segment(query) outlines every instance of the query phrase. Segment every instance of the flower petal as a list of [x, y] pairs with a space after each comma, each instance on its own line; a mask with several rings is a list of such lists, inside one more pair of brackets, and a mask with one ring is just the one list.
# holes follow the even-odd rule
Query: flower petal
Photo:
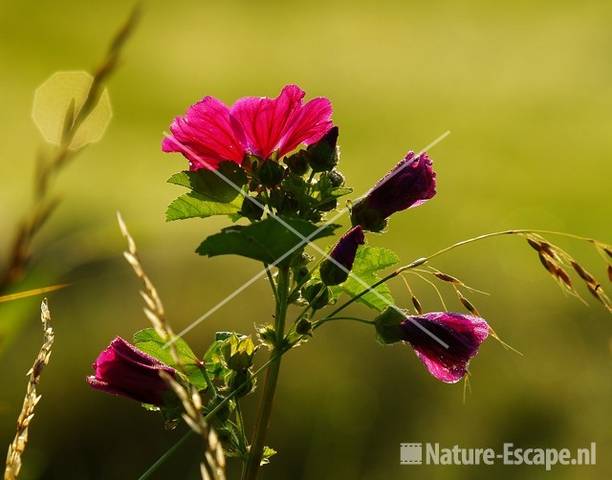
[[465, 375], [470, 361], [477, 353], [480, 345], [487, 337], [489, 333], [489, 327], [485, 320], [474, 316], [448, 312], [433, 312], [422, 315], [407, 317], [402, 326], [405, 341], [409, 342], [414, 349], [417, 356], [435, 378], [446, 383], [455, 383]]
[[162, 143], [162, 150], [166, 152], [179, 152], [189, 159], [192, 171], [202, 168], [216, 169], [222, 161], [231, 161], [241, 165], [245, 152], [244, 139], [240, 127], [234, 122], [226, 105], [212, 97], [206, 97], [199, 102], [190, 107], [185, 115], [175, 119], [170, 128], [172, 136], [165, 138]]
[[333, 124], [331, 119], [332, 111], [332, 105], [328, 98], [319, 97], [311, 100], [295, 112], [287, 124], [287, 128], [283, 135], [279, 145], [279, 155], [283, 155], [293, 150], [302, 143], [309, 145], [318, 141], [332, 128]]
[[304, 93], [300, 88], [294, 85], [287, 85], [282, 90], [277, 98], [273, 99], [266, 97], [246, 97], [238, 100], [231, 108], [231, 114], [241, 126], [244, 132], [249, 150], [254, 154], [266, 159], [277, 149], [282, 136], [287, 130], [290, 120], [301, 107], [301, 103]]

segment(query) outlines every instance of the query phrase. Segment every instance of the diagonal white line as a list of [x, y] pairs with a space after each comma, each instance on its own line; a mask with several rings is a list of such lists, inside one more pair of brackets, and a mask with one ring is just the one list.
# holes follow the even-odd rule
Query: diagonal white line
[[[164, 347], [168, 346], [194, 328], [240, 293], [266, 274], [266, 270], [264, 269], [246, 282], [240, 287], [195, 320], [179, 333], [171, 340], [166, 343]], [[348, 211], [345, 207], [331, 219], [323, 225], [306, 237], [293, 247], [286, 252], [272, 263], [269, 266], [273, 267], [277, 265], [302, 246], [308, 243], [313, 244], [309, 241], [312, 239], [319, 233], [342, 215]]]
[[[281, 218], [269, 211], [268, 215], [276, 220], [301, 239], [303, 240], [270, 265], [275, 266], [292, 253], [306, 243], [343, 271], [351, 278], [386, 304], [403, 315], [403, 311], [380, 294], [368, 284], [329, 255], [322, 249], [310, 241], [314, 237], [323, 229], [342, 215], [348, 210], [343, 208], [337, 215], [306, 237]], [[265, 274], [266, 270], [264, 269], [236, 290], [231, 294], [193, 322], [164, 346], [166, 347], [181, 337], [211, 315], [220, 308]], [[183, 151], [201, 162], [240, 194], [263, 210], [265, 206], [245, 192], [237, 185], [220, 172], [211, 167], [209, 163], [188, 147], [166, 133], [165, 136]], [[408, 317], [411, 322], [445, 348], [449, 348], [447, 344], [422, 325]], [[445, 139], [451, 132], [446, 131], [421, 150], [415, 158]], [[392, 178], [411, 163], [407, 163], [379, 183], [379, 187]]]

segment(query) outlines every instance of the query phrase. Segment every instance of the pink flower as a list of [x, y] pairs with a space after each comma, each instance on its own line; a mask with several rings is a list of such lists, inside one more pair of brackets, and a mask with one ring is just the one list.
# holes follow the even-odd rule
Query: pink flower
[[161, 406], [170, 389], [167, 383], [158, 374], [163, 371], [175, 377], [175, 369], [169, 366], [140, 350], [120, 337], [116, 337], [106, 349], [100, 353], [93, 366], [96, 375], [87, 377], [87, 382], [92, 388], [116, 395], [127, 397], [140, 402]]
[[230, 108], [218, 100], [208, 96], [189, 108], [185, 116], [176, 118], [170, 128], [172, 135], [163, 140], [162, 150], [166, 152], [179, 152], [189, 159], [191, 170], [203, 168], [217, 169], [221, 162], [228, 161], [241, 164], [245, 154], [252, 154], [266, 160], [274, 156], [279, 157], [291, 152], [301, 144], [309, 145], [318, 141], [333, 125], [331, 118], [332, 110], [330, 101], [325, 98], [315, 98], [303, 104], [304, 92], [295, 85], [286, 85], [277, 98], [257, 97], [247, 97], [240, 99]]
[[[466, 373], [470, 361], [478, 352], [479, 346], [487, 337], [489, 333], [489, 328], [487, 323], [484, 319], [470, 315], [448, 312], [433, 312], [417, 316], [409, 316], [402, 322], [403, 340], [409, 343], [414, 349], [417, 356], [425, 366], [431, 375], [444, 383], [454, 383], [460, 380]], [[447, 344], [442, 346], [441, 342]]]
[[396, 309], [390, 307], [377, 317], [375, 324], [378, 337], [383, 344], [391, 344], [401, 341], [409, 343], [419, 359], [436, 379], [446, 383], [454, 383], [460, 380], [467, 372], [470, 360], [477, 355], [480, 345], [485, 341], [489, 334], [489, 327], [486, 321], [479, 317], [459, 313], [447, 312], [434, 312], [413, 316], [407, 315]]

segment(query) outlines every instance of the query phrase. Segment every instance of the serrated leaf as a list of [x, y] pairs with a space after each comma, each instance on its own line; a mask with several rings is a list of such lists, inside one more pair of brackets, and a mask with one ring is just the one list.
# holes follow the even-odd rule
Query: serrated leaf
[[186, 171], [180, 172], [172, 176], [167, 182], [188, 188], [211, 201], [222, 203], [227, 203], [231, 202], [239, 196], [241, 187], [246, 184], [247, 180], [246, 172], [238, 165], [232, 162], [222, 162], [216, 171], [202, 169], [195, 171]]
[[[134, 345], [138, 348], [168, 365], [174, 368], [178, 368], [173, 358], [169, 348], [165, 347], [166, 342], [162, 340], [153, 328], [146, 328], [135, 333], [133, 337]], [[197, 357], [190, 347], [181, 337], [175, 340], [175, 346], [180, 360], [185, 373], [190, 382], [200, 390], [206, 389], [206, 381], [200, 367], [200, 363]]]
[[173, 201], [168, 207], [166, 213], [166, 221], [172, 221], [198, 217], [204, 218], [216, 215], [235, 215], [240, 211], [243, 199], [242, 196], [235, 198], [232, 202], [226, 203], [222, 203], [210, 200], [206, 197], [196, 192], [191, 192], [182, 195]]
[[[210, 257], [229, 254], [235, 254], [261, 261], [269, 264], [273, 263], [293, 249], [298, 250], [307, 243], [301, 238], [306, 237], [309, 241], [328, 236], [333, 235], [334, 231], [340, 225], [330, 224], [320, 229], [317, 225], [302, 219], [289, 218], [283, 217], [282, 220], [301, 235], [301, 237], [282, 224], [276, 218], [269, 218], [244, 226], [233, 226], [223, 229], [220, 233], [210, 236], [201, 243], [196, 252]], [[305, 244], [296, 248], [300, 243]]]
[[[331, 288], [333, 296], [337, 296], [342, 292], [346, 293], [350, 296], [355, 296], [367, 288], [364, 283], [370, 286], [377, 282], [380, 278], [377, 273], [382, 270], [396, 264], [399, 260], [398, 256], [392, 251], [385, 248], [363, 245], [358, 248], [352, 270], [352, 273], [362, 281], [361, 282], [349, 276], [346, 282], [340, 285]], [[394, 305], [394, 300], [388, 287], [385, 283], [377, 287], [373, 290], [360, 297], [358, 301], [370, 307], [379, 311], [383, 311], [390, 303]]]

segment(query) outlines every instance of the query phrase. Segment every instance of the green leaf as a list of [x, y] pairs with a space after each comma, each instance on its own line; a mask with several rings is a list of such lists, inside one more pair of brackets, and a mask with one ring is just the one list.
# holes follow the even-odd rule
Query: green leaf
[[205, 363], [207, 372], [209, 376], [212, 380], [223, 381], [230, 374], [231, 370], [227, 367], [223, 350], [227, 336], [223, 334], [232, 335], [228, 332], [216, 332], [215, 341], [210, 346], [204, 355], [203, 359]]
[[222, 162], [217, 171], [202, 169], [195, 171], [183, 171], [172, 176], [167, 182], [188, 188], [192, 191], [177, 198], [169, 205], [166, 214], [166, 220], [170, 221], [198, 217], [202, 218], [217, 215], [235, 215], [240, 211], [243, 200], [240, 190], [247, 181], [246, 173], [240, 166], [232, 162]]
[[[153, 328], [146, 328], [135, 333], [133, 337], [134, 343], [136, 347], [168, 365], [174, 368], [178, 368], [168, 348], [163, 346], [167, 343], [162, 340]], [[200, 390], [206, 389], [207, 384], [200, 367], [200, 362], [195, 354], [183, 339], [179, 338], [174, 343], [180, 360], [185, 373], [188, 379], [194, 386]]]
[[260, 465], [265, 465], [270, 463], [270, 458], [278, 452], [272, 448], [268, 446], [264, 446], [264, 448]]
[[180, 172], [172, 176], [167, 182], [188, 188], [212, 201], [223, 203], [227, 203], [231, 202], [240, 195], [240, 189], [246, 184], [247, 180], [246, 172], [238, 165], [232, 162], [222, 162], [216, 171], [202, 169], [195, 171], [186, 171]]
[[[366, 289], [363, 283], [370, 286], [377, 282], [380, 278], [377, 273], [382, 270], [396, 264], [399, 260], [398, 256], [392, 251], [385, 248], [363, 245], [358, 248], [352, 270], [352, 273], [363, 281], [360, 282], [350, 276], [343, 284], [331, 288], [333, 295], [339, 295], [342, 291], [354, 297]], [[383, 283], [357, 300], [369, 307], [382, 312], [390, 303], [394, 304], [393, 298], [387, 285]]]
[[215, 215], [235, 215], [240, 211], [243, 199], [241, 195], [227, 203], [223, 203], [211, 200], [207, 197], [197, 192], [191, 192], [182, 195], [173, 201], [168, 207], [166, 211], [166, 221], [172, 221], [198, 217], [203, 218]]
[[[210, 257], [229, 254], [235, 254], [261, 261], [269, 264], [273, 263], [292, 249], [298, 250], [305, 245], [295, 248], [301, 243], [305, 243], [302, 238], [282, 224], [276, 218], [268, 218], [245, 226], [233, 226], [223, 229], [220, 233], [210, 236], [201, 243], [196, 252]], [[283, 217], [282, 220], [297, 232], [311, 241], [320, 238], [333, 235], [334, 231], [339, 225], [331, 224], [324, 227], [315, 234], [319, 227], [315, 224], [302, 219], [288, 218]]]

